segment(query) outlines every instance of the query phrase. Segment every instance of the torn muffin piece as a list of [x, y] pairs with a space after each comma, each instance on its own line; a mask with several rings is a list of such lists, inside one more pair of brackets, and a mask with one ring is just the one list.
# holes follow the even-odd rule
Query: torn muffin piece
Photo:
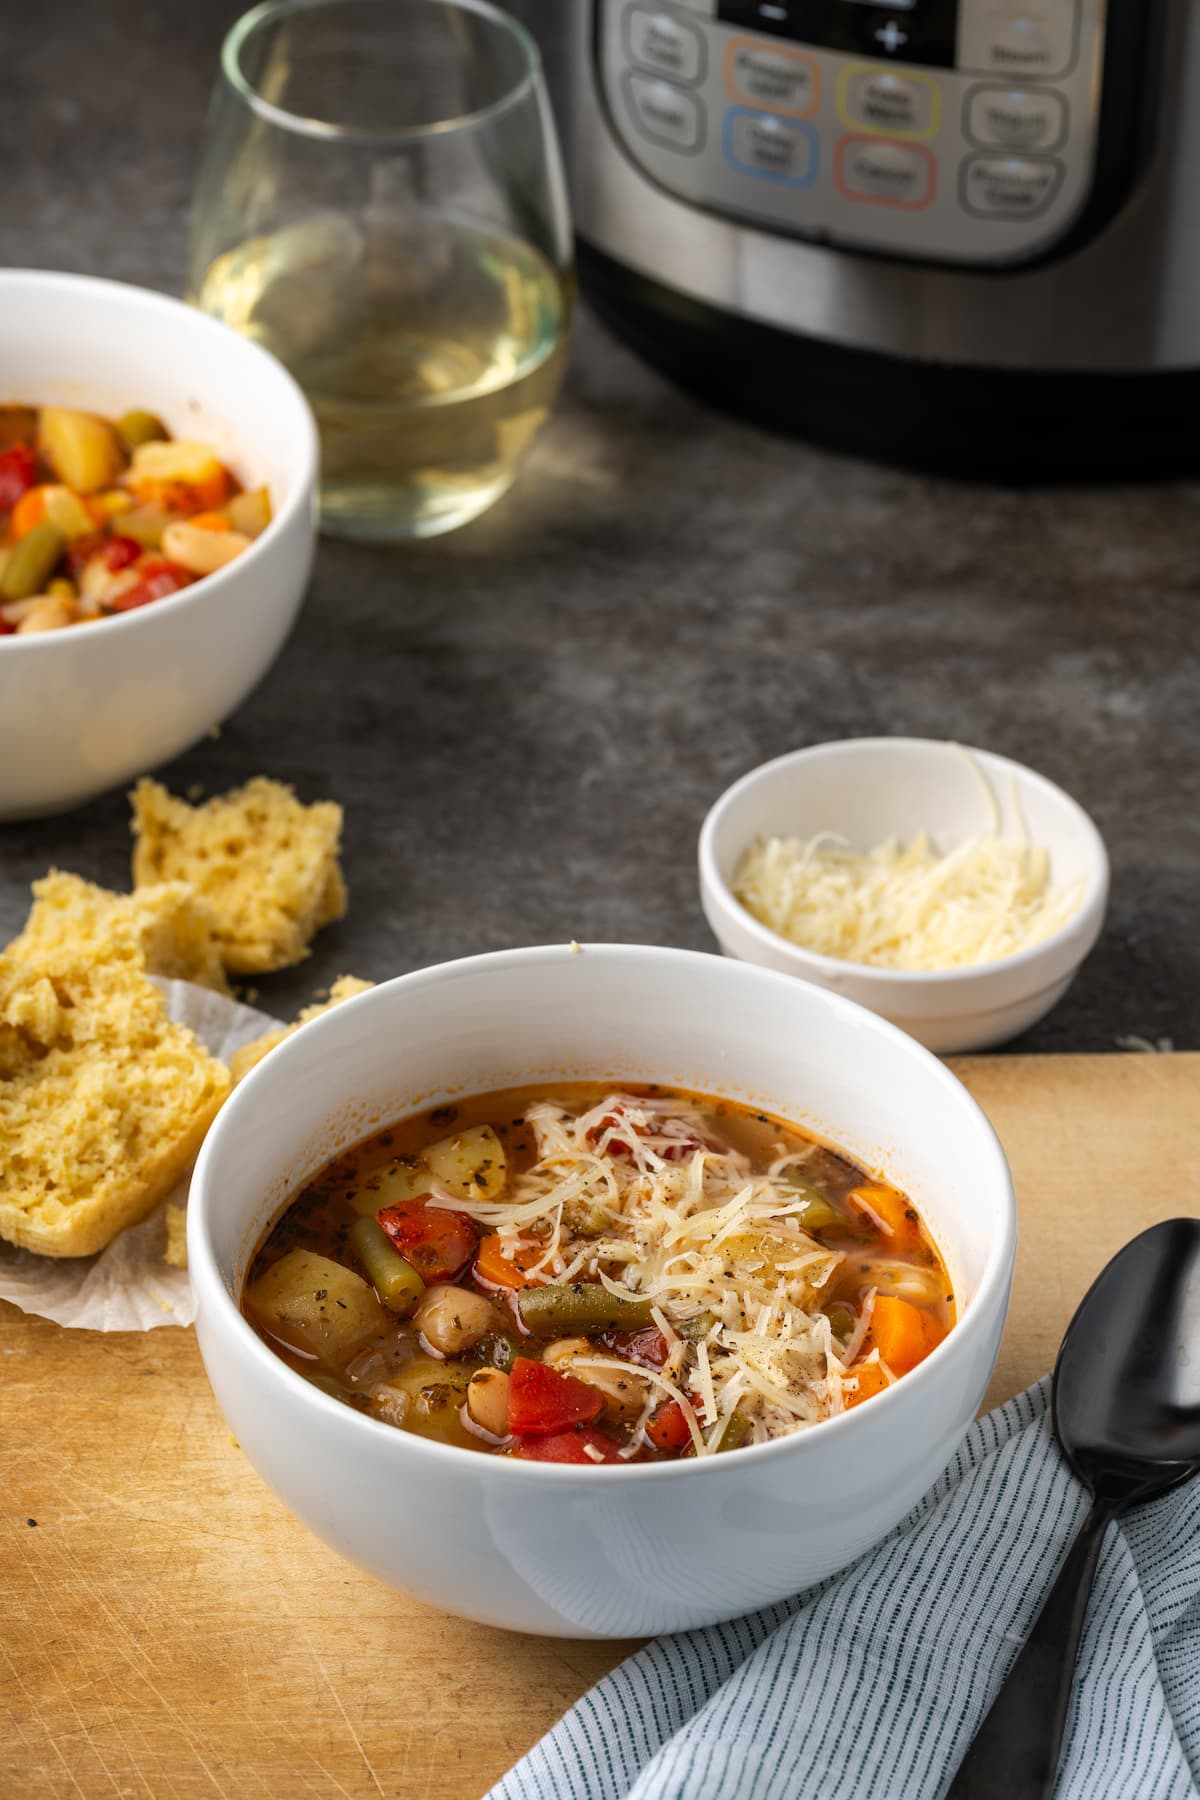
[[333, 801], [303, 805], [289, 786], [261, 776], [239, 788], [194, 807], [148, 778], [139, 782], [132, 795], [134, 836], [133, 877], [136, 889], [171, 880], [187, 881], [205, 900], [216, 915], [215, 937], [225, 969], [237, 974], [267, 973], [304, 960], [316, 930], [345, 914], [348, 896], [338, 860], [343, 812]]
[[190, 1030], [169, 1020], [161, 994], [146, 973], [134, 943], [114, 942], [105, 956], [31, 965], [0, 955], [0, 1236], [35, 1252], [58, 1257], [91, 1255], [104, 1247], [123, 1229], [145, 1217], [187, 1170], [232, 1084], [227, 1068], [208, 1054]]
[[34, 901], [22, 932], [8, 947], [7, 954], [19, 962], [40, 963], [106, 955], [110, 944], [125, 937], [137, 946], [148, 974], [193, 982], [224, 993], [229, 991], [216, 938], [217, 918], [209, 904], [187, 883], [173, 880], [144, 887], [130, 895], [116, 894], [71, 873], [54, 869], [33, 885]]
[[355, 995], [370, 989], [375, 984], [350, 976], [341, 976], [334, 982], [327, 1000], [304, 1008], [291, 1025], [277, 1028], [253, 1040], [234, 1053], [230, 1060], [230, 1067], [234, 1082], [240, 1082], [270, 1051], [305, 1025]]

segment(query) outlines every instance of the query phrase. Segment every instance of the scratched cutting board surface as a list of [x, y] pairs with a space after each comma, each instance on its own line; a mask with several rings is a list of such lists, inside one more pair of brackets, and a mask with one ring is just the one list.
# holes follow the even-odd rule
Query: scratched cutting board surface
[[[583, 1691], [632, 1646], [520, 1638], [451, 1618], [390, 1591], [337, 1558], [285, 1512], [235, 1447], [210, 1397], [190, 1330], [104, 1336], [66, 1330], [0, 1306], [0, 1795], [192, 1800], [192, 1796], [393, 1796], [403, 1800], [475, 1800]], [[1049, 1369], [1072, 1308], [1104, 1261], [1137, 1230], [1166, 1216], [1200, 1212], [1200, 1055], [965, 1059], [955, 1065], [992, 1118], [1013, 1165], [1020, 1205], [1021, 1240], [1012, 1313], [988, 1403], [1004, 1399]]]

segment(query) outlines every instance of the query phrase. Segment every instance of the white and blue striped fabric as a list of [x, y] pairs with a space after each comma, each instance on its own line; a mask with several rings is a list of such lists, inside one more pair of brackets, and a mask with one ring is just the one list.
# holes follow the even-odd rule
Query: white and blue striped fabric
[[[1046, 1381], [975, 1424], [944, 1476], [891, 1537], [847, 1570], [795, 1598], [733, 1622], [652, 1642], [592, 1689], [492, 1791], [489, 1800], [938, 1800], [948, 1783], [1052, 1582], [1087, 1501], [1052, 1442]], [[1187, 1800], [1200, 1793], [1200, 1482], [1193, 1482], [1109, 1527], [1079, 1659], [1056, 1800]]]

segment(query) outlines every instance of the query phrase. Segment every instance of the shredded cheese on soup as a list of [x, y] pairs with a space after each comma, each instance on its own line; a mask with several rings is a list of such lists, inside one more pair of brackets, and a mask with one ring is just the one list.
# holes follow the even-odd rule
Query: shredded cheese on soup
[[[637, 1452], [650, 1416], [665, 1398], [677, 1400], [698, 1455], [716, 1450], [736, 1406], [752, 1420], [750, 1442], [764, 1442], [816, 1424], [843, 1409], [843, 1382], [854, 1391], [821, 1306], [844, 1255], [817, 1242], [804, 1231], [804, 1217], [814, 1199], [802, 1181], [808, 1150], [789, 1150], [756, 1175], [746, 1154], [712, 1141], [698, 1106], [672, 1099], [669, 1105], [616, 1093], [581, 1115], [549, 1100], [530, 1106], [526, 1119], [536, 1138], [537, 1162], [514, 1178], [503, 1200], [445, 1200], [503, 1238], [508, 1256], [534, 1248], [543, 1254], [523, 1269], [559, 1284], [598, 1279], [614, 1296], [652, 1302], [652, 1314], [670, 1349], [661, 1371], [606, 1357], [589, 1344], [563, 1345], [554, 1360], [597, 1382], [606, 1374], [631, 1386], [640, 1412], [625, 1457]], [[684, 1389], [681, 1379], [690, 1348], [695, 1354]]]

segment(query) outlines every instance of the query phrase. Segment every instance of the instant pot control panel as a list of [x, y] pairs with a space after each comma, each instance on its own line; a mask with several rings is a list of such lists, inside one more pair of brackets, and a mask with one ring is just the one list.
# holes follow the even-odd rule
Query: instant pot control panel
[[1121, 77], [1104, 63], [1105, 37], [1114, 0], [733, 0], [596, 0], [595, 54], [611, 124], [631, 159], [662, 188], [697, 207], [781, 233], [894, 256], [966, 266], [1020, 264], [1046, 253], [1067, 236], [1092, 195], [1101, 149], [1104, 83]]

